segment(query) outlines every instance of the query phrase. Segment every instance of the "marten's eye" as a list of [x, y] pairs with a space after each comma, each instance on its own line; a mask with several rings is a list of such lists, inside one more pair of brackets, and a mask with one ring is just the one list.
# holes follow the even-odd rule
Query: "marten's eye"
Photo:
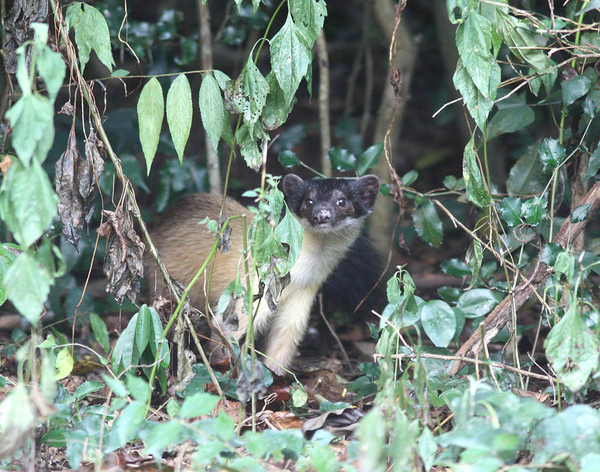
[[342, 208], [346, 207], [347, 205], [347, 199], [345, 198], [340, 198], [336, 201], [336, 205]]
[[304, 206], [307, 208], [309, 208], [313, 206], [314, 205], [314, 201], [311, 199], [306, 199], [304, 202]]

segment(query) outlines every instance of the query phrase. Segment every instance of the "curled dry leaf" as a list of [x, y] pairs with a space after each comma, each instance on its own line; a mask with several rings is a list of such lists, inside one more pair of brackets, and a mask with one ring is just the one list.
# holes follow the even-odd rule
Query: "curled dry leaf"
[[2, 156], [2, 160], [0, 162], [0, 172], [1, 170], [3, 176], [7, 175], [8, 171], [12, 165], [13, 161], [11, 156], [7, 154], [6, 154]]
[[100, 148], [94, 132], [87, 138], [85, 146], [86, 160], [82, 157], [78, 149], [76, 135], [73, 127], [69, 136], [67, 148], [55, 165], [56, 177], [56, 191], [59, 198], [58, 211], [63, 226], [62, 233], [76, 249], [84, 227], [89, 226], [95, 207], [95, 192], [96, 180], [100, 177], [104, 167], [104, 162], [100, 154]]
[[114, 212], [104, 210], [103, 215], [108, 219], [98, 227], [98, 233], [109, 241], [103, 269], [107, 279], [106, 291], [112, 294], [119, 303], [127, 296], [130, 301], [134, 302], [140, 290], [140, 281], [143, 276], [143, 254], [145, 246], [134, 230], [133, 223], [130, 213], [119, 209]]
[[302, 432], [309, 440], [317, 430], [324, 429], [330, 432], [336, 436], [341, 436], [352, 435], [357, 430], [360, 419], [364, 416], [364, 412], [358, 408], [341, 408], [343, 409], [332, 410], [324, 413], [318, 417], [307, 420], [302, 427]]

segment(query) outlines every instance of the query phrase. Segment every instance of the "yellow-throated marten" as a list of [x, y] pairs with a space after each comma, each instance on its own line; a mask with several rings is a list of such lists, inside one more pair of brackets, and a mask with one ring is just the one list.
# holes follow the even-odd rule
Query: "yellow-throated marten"
[[[380, 184], [377, 176], [369, 175], [353, 180], [343, 179], [305, 180], [290, 173], [283, 178], [281, 185], [287, 205], [304, 228], [303, 245], [298, 259], [290, 273], [290, 282], [281, 294], [276, 312], [272, 312], [265, 301], [261, 302], [259, 310], [254, 320], [254, 331], [264, 339], [265, 362], [275, 373], [282, 374], [289, 365], [306, 331], [312, 304], [321, 286], [359, 235], [361, 223], [373, 208]], [[214, 236], [199, 222], [205, 218], [218, 219], [221, 208], [221, 196], [206, 194], [194, 194], [182, 198], [168, 211], [151, 235], [153, 241], [171, 277], [185, 285], [189, 283], [207, 257], [214, 243]], [[202, 276], [190, 294], [192, 305], [204, 312], [206, 301], [216, 313], [219, 298], [229, 284], [244, 267], [241, 255], [243, 248], [243, 223], [241, 219], [232, 220], [231, 252], [217, 253], [208, 294], [206, 279]], [[165, 284], [155, 264], [148, 258], [146, 272], [151, 293], [163, 293]], [[247, 208], [228, 198], [226, 204], [228, 215], [250, 214]], [[238, 340], [246, 333], [247, 315], [238, 312], [239, 328], [232, 335]]]

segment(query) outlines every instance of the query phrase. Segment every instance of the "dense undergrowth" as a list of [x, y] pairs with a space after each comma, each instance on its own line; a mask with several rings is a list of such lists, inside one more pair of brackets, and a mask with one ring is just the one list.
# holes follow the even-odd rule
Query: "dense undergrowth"
[[[195, 39], [176, 35], [176, 15], [165, 15], [158, 24], [131, 23], [129, 42], [120, 42], [120, 10], [49, 0], [49, 22], [15, 4], [5, 23], [5, 69], [12, 88], [6, 92], [0, 209], [5, 228], [0, 254], [0, 301], [23, 319], [2, 349], [0, 424], [0, 468], [23, 469], [44, 463], [76, 469], [89, 461], [99, 470], [103, 463], [139, 451], [161, 464], [223, 470], [264, 470], [270, 467], [304, 470], [596, 470], [600, 456], [599, 369], [598, 246], [593, 219], [600, 204], [599, 168], [600, 42], [597, 1], [573, 1], [564, 5], [463, 0], [447, 0], [448, 17], [455, 26], [459, 60], [453, 80], [469, 115], [470, 139], [464, 149], [462, 177], [446, 176], [443, 190], [419, 192], [417, 170], [399, 176], [394, 168], [389, 133], [384, 141], [329, 151], [334, 170], [362, 176], [385, 158], [389, 165], [381, 198], [392, 198], [409, 212], [416, 234], [436, 249], [450, 229], [470, 241], [463, 257], [444, 261], [441, 270], [464, 283], [440, 287], [436, 296], [424, 301], [405, 267], [398, 267], [386, 283], [387, 302], [377, 323], [370, 325], [376, 355], [343, 385], [351, 395], [336, 402], [318, 400], [296, 377], [284, 410], [294, 422], [276, 427], [263, 397], [278, 383], [258, 359], [251, 335], [243, 346], [231, 346], [240, 359], [235, 369], [219, 373], [187, 351], [188, 344], [204, 357], [190, 321], [193, 312], [185, 300], [185, 288], [171, 287], [176, 299], [165, 318], [154, 308], [134, 305], [140, 289], [143, 250], [156, 254], [147, 232], [137, 194], [148, 190], [142, 167], [111, 138], [111, 120], [105, 122], [104, 95], [115, 93], [114, 83], [131, 84], [140, 79], [115, 66], [113, 51], [146, 58], [152, 42], [165, 37], [179, 41], [175, 62], [183, 69], [197, 54]], [[139, 136], [147, 175], [152, 170], [157, 152], [180, 157], [162, 164], [154, 206], [161, 212], [181, 192], [206, 190], [209, 170], [183, 157], [195, 117], [201, 120], [208, 145], [227, 172], [223, 192], [236, 183], [229, 172], [236, 155], [260, 175], [261, 187], [246, 193], [256, 204], [247, 243], [258, 277], [282, 279], [288, 274], [299, 253], [303, 233], [293, 218], [280, 216], [284, 202], [275, 177], [267, 174], [267, 159], [278, 159], [285, 167], [306, 166], [293, 150], [300, 140], [288, 130], [282, 134], [278, 153], [267, 153], [273, 132], [287, 122], [303, 80], [312, 91], [313, 47], [328, 16], [324, 0], [288, 0], [279, 3], [235, 0], [219, 39], [223, 42], [255, 37], [248, 54], [231, 76], [218, 69], [163, 74], [150, 68], [136, 102]], [[95, 303], [73, 274], [93, 269], [93, 259], [103, 258], [107, 289], [115, 300]], [[495, 173], [499, 139], [518, 143], [519, 155], [504, 182]], [[116, 337], [100, 314], [120, 311], [133, 314]], [[251, 282], [237, 279], [225, 293], [252, 305]], [[203, 222], [216, 234], [213, 256], [229, 222]], [[98, 81], [86, 81], [83, 71], [91, 66], [111, 73]], [[60, 119], [70, 124], [68, 136], [57, 131]], [[13, 33], [31, 21], [25, 40]], [[402, 20], [404, 3], [397, 5], [396, 25]], [[47, 159], [53, 148], [60, 148], [57, 162]], [[120, 137], [127, 142], [129, 129], [122, 125]], [[49, 312], [59, 318], [55, 324], [47, 322]]]

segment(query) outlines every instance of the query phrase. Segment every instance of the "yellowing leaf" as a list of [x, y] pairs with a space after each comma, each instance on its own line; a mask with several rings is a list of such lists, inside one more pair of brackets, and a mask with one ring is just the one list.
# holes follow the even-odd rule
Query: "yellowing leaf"
[[58, 380], [65, 378], [70, 374], [73, 369], [74, 361], [69, 347], [65, 347], [58, 352], [55, 363], [56, 371], [55, 377], [57, 381]]

